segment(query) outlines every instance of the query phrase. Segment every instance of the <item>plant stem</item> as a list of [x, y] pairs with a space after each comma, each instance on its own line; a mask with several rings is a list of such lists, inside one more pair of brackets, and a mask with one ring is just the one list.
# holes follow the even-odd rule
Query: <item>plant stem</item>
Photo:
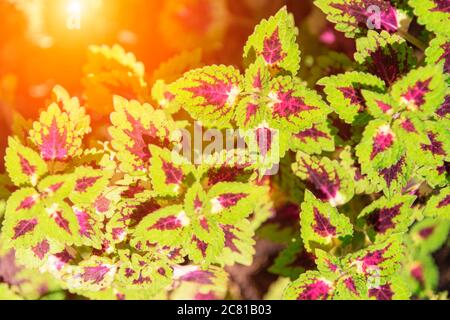
[[407, 41], [409, 42], [418, 48], [423, 51], [425, 51], [427, 47], [427, 45], [417, 38], [407, 32], [401, 31], [403, 30], [398, 30], [398, 32], [397, 33]]

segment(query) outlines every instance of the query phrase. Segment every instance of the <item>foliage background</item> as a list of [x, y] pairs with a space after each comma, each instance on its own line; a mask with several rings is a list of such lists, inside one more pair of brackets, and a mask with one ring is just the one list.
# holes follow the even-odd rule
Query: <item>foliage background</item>
[[[68, 30], [65, 26], [66, 14], [64, 10], [67, 0], [34, 1], [43, 7], [25, 8], [33, 1], [12, 1], [0, 0], [0, 115], [0, 158], [3, 159], [15, 111], [27, 118], [36, 118], [55, 84], [60, 84], [75, 96], [82, 96], [83, 88], [81, 81], [87, 57], [87, 47], [92, 44], [112, 45], [118, 43], [144, 63], [146, 68], [146, 78], [151, 84], [161, 63], [178, 53], [200, 49], [202, 53], [202, 64], [220, 64], [233, 65], [242, 69], [242, 48], [258, 21], [273, 15], [285, 4], [294, 15], [296, 24], [300, 30], [299, 41], [302, 56], [301, 77], [313, 85], [320, 76], [314, 66], [317, 58], [331, 51], [338, 52], [352, 58], [356, 47], [354, 39], [348, 39], [334, 30], [333, 25], [325, 20], [325, 15], [308, 0], [297, 1], [293, 0], [201, 0], [197, 1], [179, 0], [152, 1], [144, 0], [108, 0], [101, 12], [84, 16], [81, 30]], [[238, 266], [231, 268], [232, 286], [241, 298], [248, 299], [263, 298], [276, 276], [267, 271], [283, 246], [265, 240], [257, 240], [254, 264], [249, 267]], [[10, 253], [0, 257], [0, 282], [12, 284], [18, 281], [26, 281], [31, 276], [16, 266]], [[433, 256], [440, 270], [439, 291], [448, 291], [450, 287], [450, 252], [447, 245]], [[98, 137], [106, 136], [104, 128], [108, 121], [104, 114], [94, 109], [87, 110], [92, 117]], [[29, 297], [34, 299], [52, 292], [55, 285], [47, 279], [43, 279], [38, 291], [30, 287]], [[70, 294], [56, 290], [56, 298], [71, 298]], [[205, 32], [211, 25], [215, 26], [212, 33]], [[0, 170], [4, 169], [1, 160]]]

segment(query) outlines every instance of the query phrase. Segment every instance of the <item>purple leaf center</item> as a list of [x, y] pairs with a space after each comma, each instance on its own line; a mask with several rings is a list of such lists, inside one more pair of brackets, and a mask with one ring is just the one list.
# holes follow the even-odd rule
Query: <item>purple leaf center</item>
[[294, 90], [290, 90], [286, 92], [278, 92], [278, 101], [274, 104], [273, 109], [273, 115], [278, 117], [287, 118], [291, 116], [298, 116], [302, 112], [310, 111], [318, 108], [317, 107], [306, 105], [303, 99], [298, 97], [293, 96]]
[[201, 253], [204, 258], [206, 257], [206, 252], [208, 248], [208, 244], [204, 241], [201, 240], [194, 235], [192, 238], [192, 242], [194, 242], [195, 243], [197, 248]]
[[446, 13], [450, 13], [450, 2], [447, 0], [431, 0], [435, 3], [435, 7], [430, 10], [430, 11], [434, 12], [438, 11]]
[[84, 177], [76, 180], [75, 191], [81, 193], [83, 193], [87, 191], [87, 189], [91, 188], [100, 178], [101, 180], [101, 176], [96, 176], [98, 177]]
[[236, 247], [235, 240], [238, 240], [238, 238], [234, 232], [238, 229], [232, 225], [221, 225], [221, 227], [224, 233], [225, 239], [225, 247], [229, 248], [232, 251], [238, 254], [242, 252]]
[[409, 88], [407, 92], [403, 95], [403, 98], [408, 102], [413, 104], [412, 108], [415, 109], [420, 109], [423, 105], [425, 102], [425, 96], [429, 91], [430, 93], [429, 85], [431, 81], [431, 78], [424, 81], [418, 81], [415, 85], [415, 86]]
[[156, 229], [157, 230], [164, 231], [175, 230], [183, 227], [182, 223], [178, 217], [174, 216], [168, 216], [170, 217], [165, 217], [158, 220], [155, 224], [148, 228], [148, 230], [152, 230]]
[[247, 197], [248, 195], [249, 194], [241, 193], [227, 193], [229, 194], [224, 194], [218, 197], [218, 201], [223, 208], [229, 208], [235, 206], [241, 200]]
[[82, 275], [83, 281], [87, 282], [91, 282], [95, 284], [99, 284], [103, 280], [110, 270], [111, 269], [107, 266], [101, 265], [93, 267], [86, 267], [84, 268], [84, 272]]
[[168, 162], [161, 158], [162, 164], [162, 168], [166, 176], [166, 184], [181, 184], [183, 177], [183, 171], [180, 169], [175, 167], [172, 163]]
[[[204, 81], [200, 81], [198, 86], [184, 89], [192, 93], [194, 98], [202, 97], [205, 101], [201, 104], [199, 106], [205, 107], [209, 105], [213, 106], [217, 110], [224, 109], [229, 99], [231, 93], [233, 89], [233, 85], [230, 83], [225, 83], [224, 81], [212, 78], [212, 83]], [[222, 114], [226, 114], [229, 110], [222, 110]]]
[[345, 98], [350, 100], [350, 103], [353, 105], [359, 106], [359, 112], [363, 112], [365, 104], [364, 103], [364, 99], [362, 95], [360, 90], [352, 87], [341, 87], [337, 90], [341, 91]]
[[440, 201], [437, 207], [438, 209], [448, 206], [450, 203], [450, 195], [448, 195], [441, 201]]
[[28, 220], [23, 220], [19, 221], [17, 225], [14, 228], [14, 235], [13, 240], [15, 240], [23, 236], [28, 233], [32, 232], [38, 224], [38, 220], [36, 218]]
[[315, 223], [313, 227], [314, 231], [324, 238], [331, 236], [333, 237], [336, 236], [336, 227], [333, 226], [328, 219], [321, 214], [317, 208], [313, 208], [314, 214], [314, 219]]
[[370, 6], [375, 6], [380, 8], [380, 21], [372, 21], [376, 29], [385, 30], [392, 33], [398, 30], [398, 24], [396, 10], [388, 1], [382, 0], [360, 1], [350, 0], [344, 4], [338, 4], [332, 3], [331, 6], [337, 9], [342, 11], [342, 15], [349, 15], [355, 18], [356, 22], [356, 26], [360, 26], [364, 28], [367, 28], [368, 21], [373, 19], [373, 11], [368, 10]]
[[49, 161], [53, 160], [57, 160], [62, 161], [66, 159], [68, 155], [68, 150], [66, 149], [67, 139], [67, 130], [65, 127], [60, 134], [56, 118], [54, 117], [46, 135], [43, 132], [41, 135], [42, 141], [41, 150], [41, 154], [44, 160]]
[[424, 228], [419, 231], [419, 234], [421, 238], [425, 240], [429, 238], [434, 232], [435, 228], [436, 227], [432, 226], [430, 227]]
[[315, 282], [307, 285], [306, 285], [301, 289], [303, 289], [301, 293], [298, 297], [298, 300], [325, 300], [328, 298], [331, 287], [326, 282], [319, 280]]
[[74, 212], [78, 221], [78, 223], [80, 227], [80, 234], [85, 237], [91, 239], [92, 236], [94, 232], [89, 220], [90, 219], [89, 215], [85, 212], [80, 210], [74, 210]]
[[16, 210], [16, 211], [23, 210], [28, 210], [32, 208], [36, 203], [36, 200], [34, 196], [29, 196], [22, 201], [19, 206]]
[[267, 64], [271, 65], [275, 65], [279, 63], [286, 57], [286, 53], [283, 52], [282, 45], [279, 36], [279, 31], [278, 26], [269, 38], [264, 39], [263, 50], [262, 54]]
[[50, 246], [47, 240], [44, 240], [32, 248], [32, 250], [36, 257], [40, 259], [40, 260], [44, 259], [45, 255], [49, 252]]
[[320, 139], [318, 138], [330, 139], [330, 137], [324, 132], [317, 129], [315, 125], [311, 128], [307, 129], [296, 134], [295, 135], [296, 138], [300, 139], [303, 143], [307, 143], [307, 139], [309, 138], [315, 141], [316, 142]]
[[36, 167], [30, 164], [30, 162], [24, 157], [20, 154], [18, 154], [19, 160], [20, 160], [20, 164], [22, 171], [22, 173], [26, 175], [31, 177], [32, 176], [36, 173]]
[[402, 121], [401, 125], [404, 130], [410, 133], [417, 133], [417, 131], [414, 125], [410, 119], [404, 119], [406, 120]]
[[425, 144], [421, 144], [421, 146], [422, 150], [426, 151], [430, 151], [433, 155], [437, 155], [446, 156], [446, 153], [443, 148], [443, 144], [442, 142], [437, 140], [436, 138], [436, 134], [430, 131], [427, 135], [430, 141], [430, 145]]
[[373, 148], [370, 156], [370, 160], [372, 160], [380, 153], [385, 151], [393, 145], [394, 140], [394, 136], [391, 132], [379, 131], [375, 137], [374, 141], [373, 142]]
[[380, 170], [380, 174], [384, 179], [388, 188], [391, 186], [392, 182], [399, 178], [402, 168], [405, 163], [405, 157], [401, 157], [399, 161], [397, 163], [390, 167]]
[[439, 108], [436, 112], [437, 115], [441, 117], [446, 117], [449, 113], [450, 115], [450, 95], [447, 95], [444, 102]]
[[378, 300], [392, 300], [394, 294], [389, 284], [385, 284], [377, 288], [373, 288], [369, 290], [369, 297], [373, 297], [377, 299]]
[[384, 208], [378, 209], [368, 215], [367, 220], [368, 224], [378, 233], [384, 234], [390, 229], [394, 228], [395, 226], [393, 219], [399, 215], [402, 203], [391, 208]]

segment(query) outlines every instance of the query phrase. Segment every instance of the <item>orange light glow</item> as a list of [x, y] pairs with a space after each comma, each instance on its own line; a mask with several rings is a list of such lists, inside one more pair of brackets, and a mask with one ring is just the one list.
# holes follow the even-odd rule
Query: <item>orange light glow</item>
[[81, 2], [76, 0], [73, 0], [68, 3], [67, 10], [69, 13], [70, 14], [81, 14], [82, 8]]
[[82, 5], [80, 1], [78, 0], [70, 0], [67, 6], [67, 11], [68, 15], [66, 23], [67, 28], [72, 30], [73, 29], [81, 29], [81, 23]]

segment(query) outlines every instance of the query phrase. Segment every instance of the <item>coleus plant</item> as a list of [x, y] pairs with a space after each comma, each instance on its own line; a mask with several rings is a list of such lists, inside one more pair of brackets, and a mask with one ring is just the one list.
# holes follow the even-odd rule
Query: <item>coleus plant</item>
[[[220, 299], [233, 296], [229, 288], [228, 268], [236, 264], [252, 265], [256, 239], [265, 238], [285, 246], [268, 271], [291, 279], [279, 299], [379, 299], [437, 298], [438, 272], [431, 255], [447, 241], [450, 227], [449, 174], [448, 33], [436, 19], [448, 20], [449, 13], [444, 1], [409, 1], [319, 0], [315, 2], [347, 37], [355, 38], [357, 48], [350, 71], [325, 75], [313, 89], [298, 76], [302, 63], [294, 17], [284, 8], [257, 26], [244, 48], [244, 71], [233, 66], [211, 65], [184, 72], [188, 66], [200, 64], [183, 55], [164, 66], [173, 74], [159, 76], [153, 84], [147, 82], [143, 65], [119, 47], [92, 47], [84, 78], [86, 105], [102, 114], [112, 110], [106, 138], [91, 132], [90, 117], [79, 100], [57, 85], [45, 109], [34, 123], [23, 121], [16, 125], [4, 158], [7, 173], [0, 178], [0, 212], [4, 215], [0, 246], [14, 251], [18, 263], [50, 275], [67, 291], [93, 299]], [[255, 133], [245, 137], [247, 144], [255, 144], [264, 161], [258, 163], [233, 161], [242, 150], [217, 151], [214, 157], [227, 159], [217, 164], [175, 161], [172, 151], [180, 141], [179, 129], [191, 129], [195, 120], [207, 128], [245, 130]], [[405, 25], [414, 19], [424, 26], [420, 40], [412, 36]], [[380, 9], [375, 31], [367, 21], [373, 18], [368, 10], [372, 4]], [[0, 287], [7, 295], [14, 296], [19, 292]], [[271, 139], [259, 139], [261, 133], [270, 133]], [[422, 40], [430, 44], [422, 53]]]

